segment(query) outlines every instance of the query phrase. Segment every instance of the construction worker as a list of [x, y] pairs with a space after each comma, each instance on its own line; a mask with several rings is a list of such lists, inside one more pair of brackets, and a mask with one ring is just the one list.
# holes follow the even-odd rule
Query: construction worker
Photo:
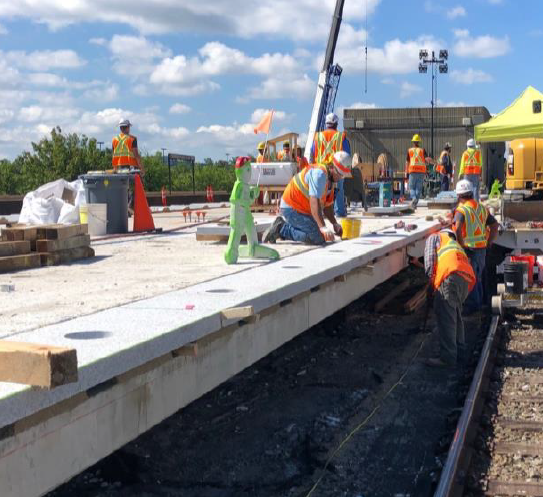
[[482, 157], [481, 150], [477, 147], [474, 139], [470, 138], [467, 142], [467, 148], [462, 155], [459, 173], [459, 177], [468, 180], [473, 186], [474, 198], [479, 202], [479, 188], [482, 169]]
[[256, 159], [256, 162], [259, 163], [267, 162], [268, 158], [265, 156], [268, 154], [265, 154], [266, 144], [265, 142], [261, 142], [258, 144], [258, 148], [257, 148], [259, 153]]
[[450, 229], [445, 229], [428, 237], [425, 247], [424, 260], [426, 275], [430, 278], [429, 293], [433, 299], [433, 305], [436, 318], [437, 330], [440, 352], [439, 357], [430, 358], [425, 361], [427, 365], [435, 367], [450, 367], [455, 365], [462, 357], [465, 346], [464, 326], [462, 319], [462, 306], [468, 294], [474, 286], [476, 279], [473, 269], [465, 252], [457, 241], [454, 231]]
[[[328, 165], [332, 163], [332, 158], [335, 153], [339, 151], [343, 151], [350, 155], [351, 151], [349, 142], [346, 138], [345, 132], [338, 132], [338, 126], [339, 120], [337, 115], [333, 113], [329, 113], [325, 119], [326, 130], [316, 133], [312, 146], [310, 154], [310, 162], [313, 163]], [[344, 183], [341, 179], [335, 188], [335, 194], [334, 211], [336, 216], [341, 217], [346, 217], [347, 213], [345, 204], [344, 187]]]
[[290, 142], [288, 141], [284, 141], [283, 144], [283, 150], [279, 151], [277, 154], [277, 160], [281, 162], [292, 162], [292, 156], [290, 148]]
[[301, 147], [297, 147], [297, 153], [296, 160], [298, 164], [298, 172], [299, 172], [309, 165], [309, 163], [303, 154], [303, 151]]
[[409, 180], [408, 187], [410, 192], [411, 202], [411, 208], [416, 209], [418, 202], [422, 195], [424, 179], [427, 172], [426, 163], [428, 160], [427, 154], [425, 149], [420, 147], [421, 137], [417, 134], [415, 134], [412, 139], [413, 146], [407, 150], [406, 167], [408, 182]]
[[137, 138], [130, 134], [131, 124], [128, 119], [121, 119], [119, 123], [120, 130], [120, 134], [114, 137], [112, 141], [112, 151], [113, 149], [112, 166], [115, 171], [119, 168], [138, 168], [143, 175], [143, 166], [137, 144]]
[[498, 231], [498, 224], [496, 220], [488, 211], [486, 207], [474, 199], [473, 186], [468, 180], [462, 179], [455, 185], [459, 203], [454, 213], [453, 223], [457, 241], [466, 252], [476, 276], [476, 283], [465, 302], [465, 313], [470, 314], [480, 310], [483, 304], [483, 293], [482, 278], [485, 265], [486, 249], [495, 241]]
[[[277, 239], [290, 240], [315, 245], [321, 245], [325, 243], [334, 241], [335, 235], [342, 236], [342, 228], [335, 218], [333, 209], [334, 193], [333, 184], [344, 178], [351, 177], [351, 167], [352, 161], [350, 155], [343, 151], [334, 153], [331, 165], [313, 164], [308, 166], [294, 176], [283, 193], [281, 204], [281, 216], [277, 217], [272, 225], [264, 235], [264, 242], [275, 243]], [[328, 228], [325, 223], [325, 218], [329, 220], [333, 227], [333, 231]]]
[[436, 171], [440, 174], [441, 180], [441, 191], [448, 191], [451, 183], [453, 171], [452, 163], [450, 155], [451, 149], [451, 144], [448, 142], [445, 144], [440, 156], [439, 161], [436, 167]]

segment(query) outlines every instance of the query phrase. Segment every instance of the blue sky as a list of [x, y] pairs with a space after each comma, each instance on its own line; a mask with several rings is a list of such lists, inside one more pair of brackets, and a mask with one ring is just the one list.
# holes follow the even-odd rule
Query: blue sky
[[[335, 0], [153, 0], [125, 2], [98, 0], [0, 0], [0, 157], [13, 158], [58, 125], [65, 131], [82, 133], [109, 144], [120, 118], [129, 117], [142, 152], [154, 153], [164, 147], [170, 152], [192, 154], [199, 159], [252, 152], [259, 139], [251, 130], [266, 109], [276, 109], [272, 135], [295, 130], [305, 140], [320, 66], [330, 27]], [[343, 107], [410, 107], [429, 106], [431, 74], [418, 74], [418, 50], [449, 49], [449, 74], [438, 76], [438, 105], [484, 105], [494, 114], [514, 100], [528, 84], [543, 89], [540, 48], [543, 38], [539, 0], [528, 0], [502, 0], [440, 1], [382, 0], [345, 0], [344, 17], [335, 60], [345, 68], [335, 106], [340, 113]], [[368, 39], [368, 92], [364, 91], [364, 47]]]

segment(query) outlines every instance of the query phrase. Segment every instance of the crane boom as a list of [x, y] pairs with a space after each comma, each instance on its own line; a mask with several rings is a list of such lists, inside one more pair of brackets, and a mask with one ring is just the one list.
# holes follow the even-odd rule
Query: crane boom
[[309, 161], [312, 142], [316, 131], [323, 129], [326, 113], [332, 111], [334, 106], [336, 94], [342, 70], [340, 66], [333, 64], [335, 51], [343, 14], [344, 0], [336, 0], [336, 4], [324, 59], [323, 67], [318, 79], [317, 88], [304, 155]]

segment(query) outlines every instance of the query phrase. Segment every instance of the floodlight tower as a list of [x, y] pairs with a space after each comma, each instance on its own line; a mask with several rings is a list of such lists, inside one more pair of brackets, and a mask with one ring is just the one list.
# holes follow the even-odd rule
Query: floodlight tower
[[428, 69], [428, 65], [431, 65], [432, 75], [432, 85], [431, 108], [431, 157], [434, 158], [434, 97], [437, 101], [437, 67], [440, 73], [444, 74], [448, 73], [448, 65], [446, 61], [448, 60], [448, 50], [439, 50], [439, 58], [434, 57], [436, 52], [432, 51], [431, 58], [427, 58], [429, 54], [427, 49], [421, 49], [419, 52], [419, 73], [426, 74]]

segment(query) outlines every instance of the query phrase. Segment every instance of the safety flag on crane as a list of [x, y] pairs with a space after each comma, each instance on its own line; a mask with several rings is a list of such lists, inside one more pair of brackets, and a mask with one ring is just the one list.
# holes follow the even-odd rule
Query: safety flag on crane
[[259, 123], [258, 124], [254, 129], [254, 133], [256, 134], [260, 132], [261, 133], [268, 134], [271, 128], [272, 121], [274, 110], [269, 110], [271, 111], [266, 112]]

